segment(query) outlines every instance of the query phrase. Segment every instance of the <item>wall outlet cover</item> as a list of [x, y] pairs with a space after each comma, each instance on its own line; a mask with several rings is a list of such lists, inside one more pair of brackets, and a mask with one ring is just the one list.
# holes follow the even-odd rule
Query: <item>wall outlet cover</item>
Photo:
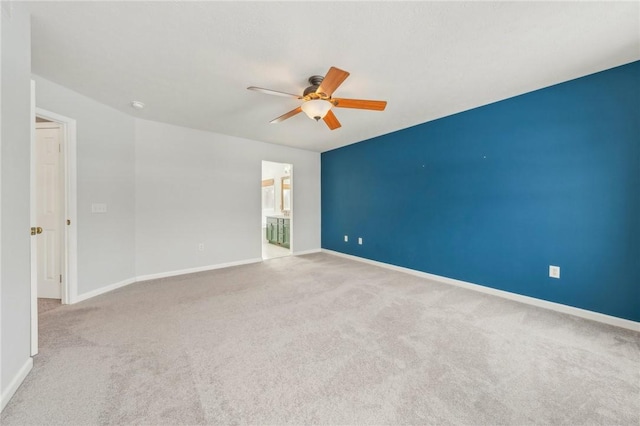
[[363, 244], [363, 240], [360, 236], [358, 239], [358, 244], [361, 245]]
[[560, 277], [560, 268], [559, 266], [549, 265], [549, 277], [559, 279]]
[[344, 237], [344, 242], [348, 242], [348, 237], [346, 234]]

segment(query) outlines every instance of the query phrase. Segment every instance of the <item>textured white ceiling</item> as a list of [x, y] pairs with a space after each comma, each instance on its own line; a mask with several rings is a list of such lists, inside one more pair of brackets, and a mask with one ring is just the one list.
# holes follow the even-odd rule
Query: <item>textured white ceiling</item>
[[[640, 59], [640, 2], [167, 2], [52, 2], [32, 2], [32, 72], [129, 114], [148, 119], [316, 151], [328, 150]], [[331, 132], [322, 121], [316, 124], [302, 113], [277, 125], [268, 121], [298, 106], [301, 101], [248, 91], [246, 87], [252, 85], [293, 93], [301, 93], [310, 75], [325, 74], [331, 65], [349, 71], [351, 75], [335, 93], [336, 97], [388, 100], [386, 112], [339, 109], [334, 110], [343, 127]], [[130, 100], [140, 100], [148, 106], [141, 112], [130, 107]]]

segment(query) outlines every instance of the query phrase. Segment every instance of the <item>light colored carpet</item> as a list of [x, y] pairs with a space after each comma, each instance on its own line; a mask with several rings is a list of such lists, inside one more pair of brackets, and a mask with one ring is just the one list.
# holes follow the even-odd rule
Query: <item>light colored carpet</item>
[[1, 424], [149, 424], [571, 424], [605, 424], [638, 425], [640, 418], [640, 335], [633, 332], [438, 283], [326, 254], [278, 258], [261, 263], [139, 283], [72, 306], [64, 306], [48, 313], [41, 322], [40, 349], [33, 370], [2, 414]]
[[47, 312], [57, 308], [61, 307], [61, 299], [42, 298], [38, 298], [38, 314], [41, 315]]

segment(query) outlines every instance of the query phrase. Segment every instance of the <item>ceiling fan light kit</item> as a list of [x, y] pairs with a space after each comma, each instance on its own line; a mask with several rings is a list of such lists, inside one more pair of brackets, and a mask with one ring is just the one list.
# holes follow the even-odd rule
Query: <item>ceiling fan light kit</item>
[[247, 89], [278, 96], [292, 97], [303, 101], [302, 105], [294, 109], [271, 121], [273, 124], [281, 122], [303, 111], [310, 118], [316, 121], [323, 120], [332, 131], [342, 126], [331, 109], [334, 107], [373, 110], [382, 111], [385, 109], [387, 102], [370, 100], [331, 98], [333, 93], [349, 75], [350, 73], [332, 66], [324, 77], [316, 75], [310, 77], [308, 80], [311, 85], [305, 89], [302, 96], [292, 94], [253, 86], [248, 87]]
[[329, 101], [321, 99], [313, 99], [302, 103], [301, 108], [305, 113], [308, 117], [316, 121], [322, 120], [333, 106]]

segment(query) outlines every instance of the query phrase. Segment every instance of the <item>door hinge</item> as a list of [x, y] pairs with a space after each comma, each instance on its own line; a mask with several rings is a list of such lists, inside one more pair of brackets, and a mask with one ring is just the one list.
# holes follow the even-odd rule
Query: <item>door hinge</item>
[[59, 144], [59, 154], [61, 151], [61, 144]]
[[59, 278], [59, 282], [62, 283], [62, 276], [60, 273]]

